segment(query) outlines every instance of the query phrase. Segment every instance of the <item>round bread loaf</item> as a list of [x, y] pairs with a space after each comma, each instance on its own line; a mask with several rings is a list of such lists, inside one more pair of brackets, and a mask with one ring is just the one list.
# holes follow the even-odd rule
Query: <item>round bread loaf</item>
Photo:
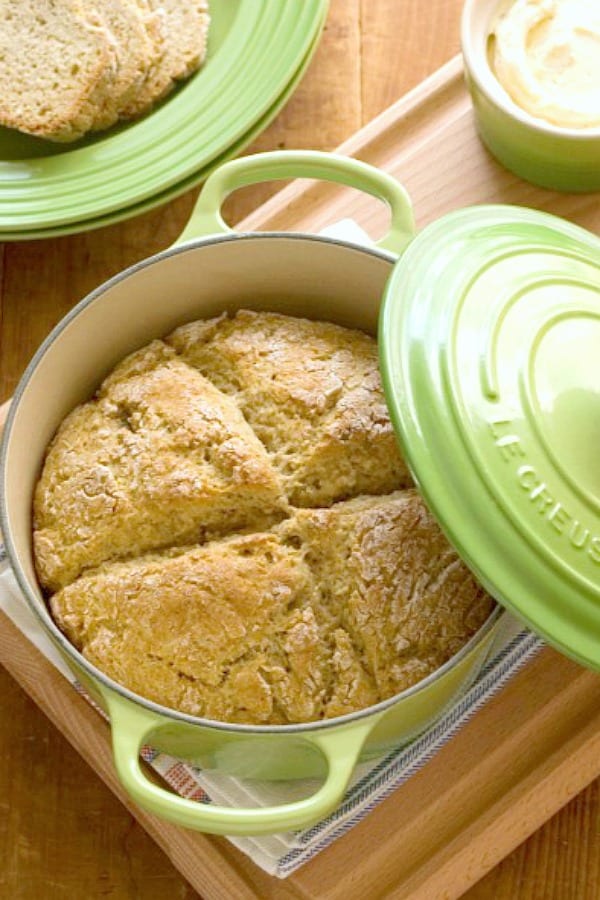
[[393, 435], [379, 379], [376, 343], [367, 335], [334, 325], [272, 314], [241, 311], [234, 317], [191, 323], [129, 356], [106, 378], [95, 397], [68, 416], [49, 447], [34, 501], [34, 550], [39, 580], [48, 592], [52, 614], [63, 631], [91, 662], [128, 688], [167, 707], [221, 721], [267, 724], [306, 722], [342, 715], [371, 705], [413, 685], [442, 665], [477, 631], [491, 612], [492, 602], [449, 545], [410, 480]]

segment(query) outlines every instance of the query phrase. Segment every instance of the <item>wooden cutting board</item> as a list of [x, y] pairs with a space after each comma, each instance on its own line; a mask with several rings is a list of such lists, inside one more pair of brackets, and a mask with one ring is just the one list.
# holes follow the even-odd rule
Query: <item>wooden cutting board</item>
[[[184, 831], [136, 809], [121, 791], [113, 773], [107, 726], [4, 615], [0, 614], [0, 661], [151, 834], [205, 900], [229, 898], [292, 898], [349, 900], [378, 895], [425, 900], [451, 900], [459, 896], [600, 773], [600, 678], [550, 650], [543, 651], [446, 746], [428, 765], [346, 835], [284, 882], [269, 878], [225, 840]], [[596, 197], [559, 195], [529, 186], [500, 168], [483, 150], [475, 133], [469, 101], [463, 85], [461, 63], [456, 59], [350, 139], [340, 150], [390, 171], [404, 183], [412, 196], [419, 227], [448, 211], [471, 203], [498, 202], [535, 206], [564, 216], [596, 232], [600, 232], [600, 206]], [[353, 217], [373, 236], [384, 232], [387, 211], [378, 203], [351, 191], [324, 184], [293, 183], [242, 223], [246, 229], [315, 231], [343, 217]]]

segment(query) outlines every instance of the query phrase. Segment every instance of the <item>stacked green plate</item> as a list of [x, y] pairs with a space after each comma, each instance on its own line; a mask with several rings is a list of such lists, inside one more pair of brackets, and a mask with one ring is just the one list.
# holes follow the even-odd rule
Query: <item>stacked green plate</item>
[[289, 98], [308, 65], [318, 43], [327, 12], [327, 0], [212, 0], [208, 53], [204, 67], [146, 117], [68, 145], [55, 144], [0, 127], [0, 240], [18, 240], [49, 237], [92, 229], [134, 216], [169, 200], [205, 179], [213, 168], [240, 152], [266, 127]]

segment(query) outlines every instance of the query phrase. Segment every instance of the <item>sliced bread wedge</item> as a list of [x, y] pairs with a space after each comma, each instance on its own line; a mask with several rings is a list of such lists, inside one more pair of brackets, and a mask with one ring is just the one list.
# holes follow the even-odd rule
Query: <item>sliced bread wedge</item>
[[148, 0], [149, 12], [147, 19], [148, 27], [156, 43], [156, 57], [144, 82], [131, 101], [123, 105], [121, 112], [122, 118], [131, 118], [143, 113], [173, 88], [176, 81], [186, 78], [203, 62], [206, 54], [207, 36], [210, 19], [207, 0], [190, 0], [186, 2], [179, 0]]
[[97, 114], [98, 106], [115, 76], [115, 53], [113, 43], [102, 21], [93, 8], [76, 0], [0, 0], [0, 83], [4, 86], [0, 94], [0, 124], [55, 141], [72, 141], [89, 130]]
[[99, 103], [98, 110], [92, 128], [98, 130], [108, 128], [118, 120], [120, 109], [134, 98], [145, 80], [156, 55], [155, 44], [148, 33], [143, 16], [143, 5], [135, 0], [96, 0], [95, 7], [113, 43], [117, 66], [114, 81]]

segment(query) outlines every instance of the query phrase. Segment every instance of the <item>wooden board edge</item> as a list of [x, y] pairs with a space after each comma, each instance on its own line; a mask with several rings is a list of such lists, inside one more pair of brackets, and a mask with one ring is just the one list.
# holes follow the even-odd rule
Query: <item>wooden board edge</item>
[[[382, 895], [431, 900], [454, 900], [588, 784], [599, 773], [600, 761], [597, 744], [600, 740], [600, 682], [597, 676], [547, 648], [515, 675], [499, 693], [486, 704], [434, 758], [338, 842], [292, 876], [296, 884], [305, 886], [306, 896], [332, 900], [360, 897], [359, 889], [377, 881]], [[339, 873], [331, 876], [333, 859]], [[319, 894], [310, 892], [318, 884]]]
[[600, 775], [600, 713], [547, 760], [547, 764], [538, 768], [489, 808], [468, 828], [463, 830], [456, 841], [451, 842], [437, 854], [431, 856], [414, 876], [404, 881], [390, 896], [410, 900], [457, 900], [524, 841], [532, 835]]
[[[436, 105], [447, 92], [462, 90], [464, 73], [462, 54], [458, 54], [369, 122], [336, 148], [335, 152], [342, 155], [362, 158], [369, 155], [369, 146], [380, 139], [381, 135], [398, 123], [422, 112], [426, 103], [428, 110], [431, 104]], [[270, 229], [283, 209], [290, 218], [296, 218], [298, 201], [302, 200], [302, 207], [309, 207], [317, 195], [321, 204], [326, 193], [340, 191], [339, 186], [320, 183], [309, 185], [299, 178], [279, 191], [257, 209], [237, 224], [236, 229], [241, 232]]]

